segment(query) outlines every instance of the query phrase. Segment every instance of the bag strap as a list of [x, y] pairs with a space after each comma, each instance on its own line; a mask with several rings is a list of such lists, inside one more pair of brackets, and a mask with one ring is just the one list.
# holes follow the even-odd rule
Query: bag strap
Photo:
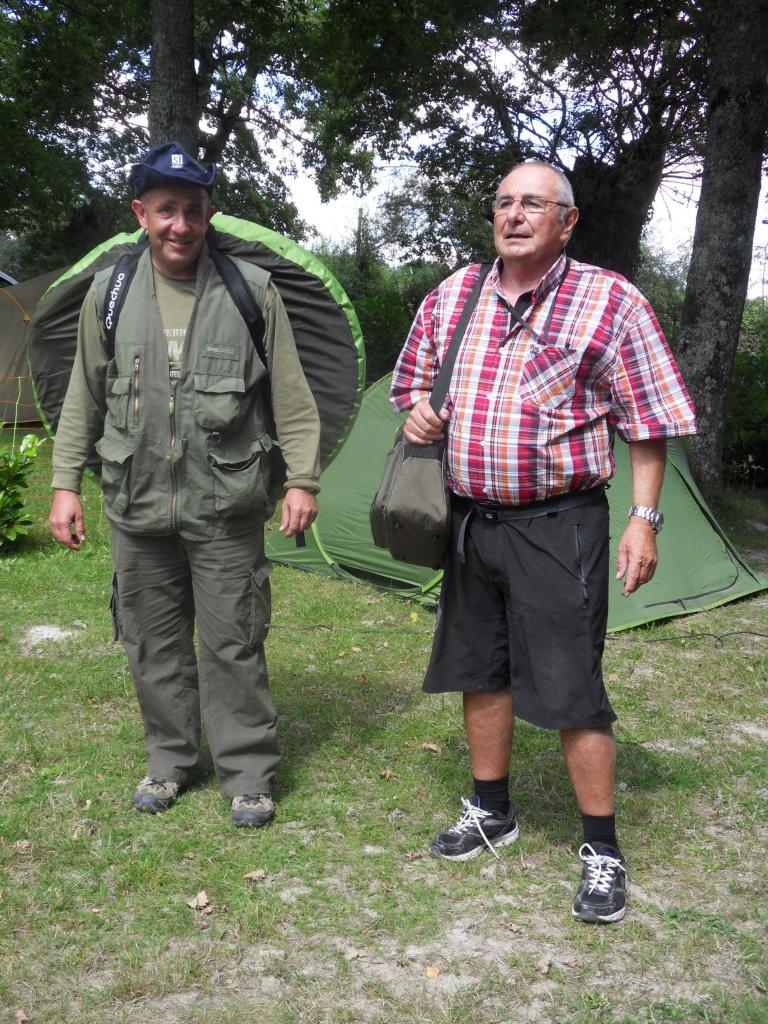
[[[264, 345], [264, 322], [262, 312], [234, 262], [219, 249], [215, 230], [209, 225], [207, 236], [208, 248], [214, 265], [237, 309], [247, 326], [257, 353], [264, 366], [268, 368], [267, 357]], [[106, 349], [108, 360], [114, 359], [116, 330], [121, 310], [140, 258], [149, 242], [145, 233], [137, 243], [134, 249], [120, 257], [113, 268], [105, 298], [102, 318], [106, 337]]]
[[265, 325], [262, 311], [234, 261], [219, 249], [217, 233], [211, 224], [206, 235], [209, 253], [216, 269], [237, 309], [247, 325], [256, 353], [267, 371], [261, 382], [267, 429], [273, 439], [277, 437], [271, 398], [270, 374], [264, 342]]
[[479, 274], [468, 297], [465, 302], [458, 322], [450, 340], [445, 358], [435, 379], [429, 401], [434, 413], [438, 414], [443, 405], [450, 384], [453, 368], [471, 316], [477, 304], [484, 281], [494, 264], [490, 262], [481, 264]]
[[231, 298], [247, 326], [255, 349], [262, 363], [269, 373], [264, 341], [265, 325], [261, 309], [254, 298], [239, 269], [233, 261], [219, 249], [218, 238], [215, 229], [209, 225], [206, 237], [210, 256], [219, 275], [224, 283]]
[[148, 239], [145, 233], [136, 244], [135, 248], [121, 256], [114, 265], [105, 296], [102, 317], [106, 340], [106, 352], [108, 361], [113, 360], [115, 353], [115, 341], [117, 325], [126, 294], [133, 278], [140, 258], [148, 244]]

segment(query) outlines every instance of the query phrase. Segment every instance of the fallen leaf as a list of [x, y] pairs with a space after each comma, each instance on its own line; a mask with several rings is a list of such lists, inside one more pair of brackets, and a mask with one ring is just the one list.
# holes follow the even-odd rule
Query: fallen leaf
[[340, 651], [337, 656], [339, 658], [344, 658], [347, 654], [348, 653], [344, 650], [345, 651]]
[[414, 861], [423, 858], [423, 853], [417, 850], [413, 850], [407, 852], [405, 856], [408, 861]]
[[27, 1014], [25, 1010], [19, 1008], [16, 1012], [13, 1019], [13, 1024], [26, 1024], [24, 1023], [32, 1020]]
[[440, 968], [435, 965], [429, 965], [426, 969], [426, 976], [432, 979], [437, 978], [440, 974]]
[[416, 613], [415, 611], [410, 613], [410, 617], [411, 621], [416, 622], [417, 622], [419, 617], [417, 611]]
[[583, 965], [583, 961], [577, 956], [575, 956], [564, 962], [566, 966], [573, 968], [581, 967]]
[[548, 975], [552, 964], [551, 958], [546, 957], [539, 960], [536, 966], [536, 968], [539, 974], [545, 977]]
[[356, 645], [352, 645], [350, 649], [351, 649], [351, 651], [358, 654], [362, 652], [362, 648]]
[[32, 846], [31, 841], [24, 839], [15, 841], [12, 845], [12, 849], [16, 851], [16, 852], [25, 853], [30, 851]]
[[505, 927], [510, 931], [515, 934], [522, 933], [524, 929], [519, 925], [512, 923], [507, 923]]
[[364, 674], [359, 674], [355, 677], [355, 681], [360, 684], [364, 684], [368, 682], [368, 677]]
[[431, 742], [426, 742], [422, 743], [422, 749], [429, 750], [437, 754], [441, 753], [441, 748], [438, 744]]
[[199, 919], [197, 922], [197, 927], [201, 930], [207, 930], [209, 926], [208, 922], [204, 919]]
[[415, 794], [415, 799], [422, 801], [426, 798], [426, 793], [422, 790], [418, 790]]
[[201, 908], [201, 915], [207, 916], [213, 913], [213, 907], [209, 904]]
[[92, 800], [88, 798], [85, 802], [85, 810], [87, 811], [91, 808], [92, 804]]
[[360, 958], [361, 954], [359, 950], [351, 949], [344, 953], [344, 958], [346, 961], [350, 961]]
[[244, 879], [251, 881], [256, 881], [265, 879], [267, 876], [267, 872], [264, 868], [260, 868], [249, 872], [244, 875]]
[[203, 889], [192, 899], [186, 901], [188, 906], [193, 909], [201, 909], [207, 906], [210, 902], [207, 894]]
[[620, 677], [616, 674], [610, 674], [606, 676], [606, 681], [611, 682], [618, 682]]
[[382, 769], [379, 773], [379, 777], [387, 780], [391, 779], [395, 777], [394, 773], [389, 769]]

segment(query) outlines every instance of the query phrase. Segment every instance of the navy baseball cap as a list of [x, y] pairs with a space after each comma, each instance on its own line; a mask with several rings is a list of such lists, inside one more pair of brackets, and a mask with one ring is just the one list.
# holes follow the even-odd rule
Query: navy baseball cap
[[133, 166], [129, 176], [129, 182], [134, 194], [137, 198], [150, 189], [170, 185], [179, 187], [202, 187], [211, 196], [216, 175], [216, 165], [212, 163], [204, 167], [188, 154], [176, 140], [152, 148], [146, 153], [142, 161]]

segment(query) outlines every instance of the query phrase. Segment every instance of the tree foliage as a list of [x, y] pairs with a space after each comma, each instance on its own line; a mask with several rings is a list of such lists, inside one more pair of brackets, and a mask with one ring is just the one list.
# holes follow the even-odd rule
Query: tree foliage
[[361, 214], [356, 233], [342, 243], [332, 244], [327, 242], [315, 249], [316, 254], [338, 279], [352, 302], [360, 322], [365, 344], [367, 382], [372, 383], [393, 369], [415, 314], [425, 294], [447, 275], [448, 269], [444, 264], [413, 259], [393, 270], [381, 257], [381, 240], [372, 223]]
[[[458, 30], [442, 4], [432, 19], [416, 0], [395, 5], [386, 17], [373, 18], [357, 55], [330, 46], [331, 35], [358, 4], [341, 0], [332, 6], [324, 28], [329, 56], [319, 80], [325, 87], [307, 104], [308, 116], [325, 125], [326, 136], [367, 135], [373, 148], [383, 143], [413, 163], [415, 172], [405, 191], [423, 206], [436, 253], [465, 234], [466, 212], [459, 202], [453, 212], [444, 197], [475, 198], [474, 224], [481, 219], [482, 198], [492, 194], [499, 179], [517, 160], [533, 156], [549, 160], [571, 173], [582, 215], [572, 243], [574, 256], [634, 275], [643, 228], [662, 176], [676, 174], [700, 153], [708, 62], [698, 39], [705, 0], [613, 0], [607, 3], [589, 0], [577, 5], [547, 0], [475, 7]], [[337, 95], [340, 82], [347, 87], [358, 73], [354, 119]], [[417, 38], [424, 55], [411, 54]], [[405, 123], [410, 142], [396, 131]]]

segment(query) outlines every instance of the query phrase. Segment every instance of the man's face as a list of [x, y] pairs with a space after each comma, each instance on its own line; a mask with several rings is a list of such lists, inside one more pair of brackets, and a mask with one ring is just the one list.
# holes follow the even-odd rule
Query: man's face
[[190, 278], [195, 276], [199, 256], [203, 245], [208, 224], [215, 210], [206, 191], [202, 188], [168, 187], [157, 187], [149, 190], [131, 204], [141, 227], [147, 231], [153, 265], [162, 273], [171, 278]]
[[[508, 211], [495, 213], [493, 222], [495, 248], [503, 262], [523, 271], [544, 272], [556, 261], [578, 218], [578, 211], [575, 207], [568, 209], [562, 220], [563, 206], [548, 205], [545, 212], [531, 213], [524, 211], [520, 202], [514, 202]], [[527, 166], [523, 165], [515, 169], [500, 183], [496, 201], [505, 197], [517, 199], [532, 196], [560, 203], [558, 176], [548, 168], [535, 165]]]

